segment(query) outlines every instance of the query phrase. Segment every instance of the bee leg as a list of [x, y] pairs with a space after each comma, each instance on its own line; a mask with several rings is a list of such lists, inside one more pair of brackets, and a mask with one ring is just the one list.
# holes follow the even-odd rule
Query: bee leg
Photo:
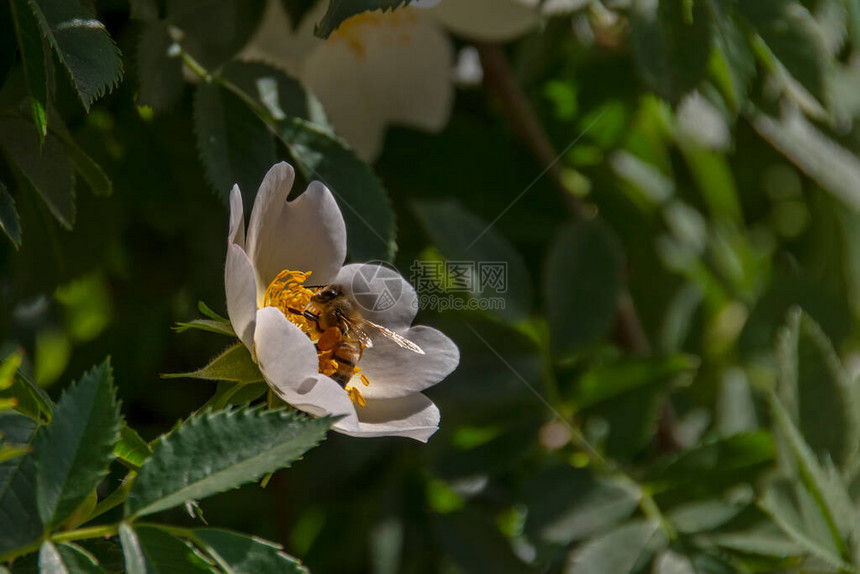
[[324, 331], [317, 342], [316, 346], [319, 351], [327, 351], [332, 349], [342, 340], [342, 333], [339, 327], [335, 326], [329, 328]]

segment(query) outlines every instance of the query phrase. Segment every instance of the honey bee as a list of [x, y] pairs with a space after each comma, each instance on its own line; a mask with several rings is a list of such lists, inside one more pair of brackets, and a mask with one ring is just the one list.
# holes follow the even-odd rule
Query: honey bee
[[317, 288], [310, 300], [310, 305], [300, 313], [315, 324], [321, 333], [316, 346], [321, 353], [331, 351], [331, 358], [337, 365], [335, 372], [329, 376], [344, 387], [357, 371], [356, 367], [362, 357], [364, 349], [373, 347], [373, 337], [381, 336], [395, 343], [401, 347], [423, 355], [423, 349], [412, 341], [385, 327], [377, 324], [363, 317], [356, 305], [339, 285], [328, 285]]

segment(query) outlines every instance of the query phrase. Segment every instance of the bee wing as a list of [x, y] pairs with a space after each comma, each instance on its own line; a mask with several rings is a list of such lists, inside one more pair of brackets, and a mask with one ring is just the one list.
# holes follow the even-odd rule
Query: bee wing
[[361, 327], [366, 327], [369, 321], [363, 320], [360, 323], [356, 321], [351, 320], [343, 314], [339, 315], [340, 321], [344, 323], [350, 334], [354, 334], [365, 348], [369, 348], [373, 347], [373, 342], [371, 336]]
[[414, 342], [385, 327], [364, 319], [363, 323], [372, 328], [377, 333], [383, 336], [401, 347], [412, 351], [419, 354], [425, 354], [424, 350]]

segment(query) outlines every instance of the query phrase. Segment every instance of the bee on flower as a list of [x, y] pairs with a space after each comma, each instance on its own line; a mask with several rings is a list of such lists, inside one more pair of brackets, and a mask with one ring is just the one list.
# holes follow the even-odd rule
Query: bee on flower
[[[415, 290], [392, 268], [378, 264], [346, 264], [346, 231], [343, 217], [330, 191], [320, 182], [312, 182], [304, 193], [292, 201], [286, 201], [296, 176], [290, 164], [278, 163], [267, 173], [257, 194], [246, 233], [241, 192], [235, 185], [230, 194], [230, 219], [225, 276], [228, 315], [237, 335], [254, 357], [269, 387], [286, 402], [313, 415], [342, 415], [333, 429], [352, 436], [406, 436], [425, 442], [438, 428], [440, 416], [437, 406], [421, 392], [446, 378], [459, 364], [459, 352], [455, 344], [438, 330], [424, 326], [411, 326], [418, 309]], [[383, 305], [360, 304], [369, 295], [378, 298], [393, 291], [399, 295]]]

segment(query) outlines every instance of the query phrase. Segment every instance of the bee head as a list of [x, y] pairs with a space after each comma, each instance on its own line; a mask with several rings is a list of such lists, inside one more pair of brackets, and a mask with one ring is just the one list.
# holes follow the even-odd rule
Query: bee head
[[328, 303], [343, 295], [342, 291], [337, 286], [331, 285], [322, 287], [314, 296], [312, 300], [321, 303]]

